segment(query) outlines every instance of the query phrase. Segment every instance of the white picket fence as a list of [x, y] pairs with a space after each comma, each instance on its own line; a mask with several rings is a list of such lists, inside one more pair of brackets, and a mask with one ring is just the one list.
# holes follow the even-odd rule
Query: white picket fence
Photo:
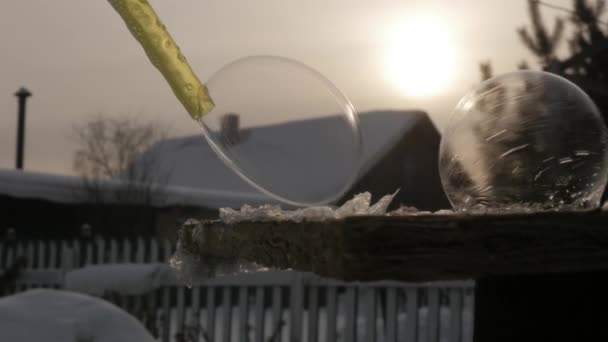
[[16, 256], [25, 256], [28, 260], [28, 267], [34, 269], [71, 269], [93, 264], [120, 263], [131, 262], [136, 263], [167, 262], [174, 251], [174, 245], [168, 241], [141, 237], [136, 239], [103, 239], [99, 238], [88, 240], [79, 239], [67, 240], [60, 240], [16, 241], [12, 243], [0, 243], [0, 269], [7, 269], [15, 260]]
[[[317, 341], [397, 341], [462, 342], [472, 341], [473, 281], [434, 283], [424, 285], [393, 282], [365, 283], [346, 283], [322, 279], [293, 272], [288, 280], [270, 283], [251, 277], [246, 282], [214, 281], [204, 286], [196, 286], [190, 289], [184, 286], [169, 285], [142, 296], [129, 296], [110, 294], [105, 298], [137, 316], [162, 342], [201, 341], [253, 341], [257, 342], [292, 341], [312, 342]], [[4, 269], [19, 255], [25, 255], [30, 261], [29, 268], [20, 279], [14, 291], [37, 287], [49, 287], [62, 288], [64, 271], [90, 264], [132, 262], [143, 263], [165, 261], [171, 256], [173, 245], [151, 239], [121, 240], [105, 240], [97, 239], [91, 242], [73, 241], [30, 241], [9, 245], [0, 243], [0, 269]]]

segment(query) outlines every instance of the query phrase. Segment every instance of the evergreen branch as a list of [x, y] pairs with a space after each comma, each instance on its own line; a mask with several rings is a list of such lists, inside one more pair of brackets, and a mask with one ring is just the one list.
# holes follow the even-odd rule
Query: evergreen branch
[[565, 24], [564, 26], [564, 22], [561, 18], [557, 18], [555, 22], [555, 26], [553, 34], [550, 40], [550, 43], [552, 47], [552, 52], [557, 46], [561, 40], [563, 35]]
[[516, 30], [519, 35], [524, 45], [536, 55], [539, 56], [541, 53], [539, 49], [537, 47], [534, 40], [530, 35], [525, 27], [523, 27]]

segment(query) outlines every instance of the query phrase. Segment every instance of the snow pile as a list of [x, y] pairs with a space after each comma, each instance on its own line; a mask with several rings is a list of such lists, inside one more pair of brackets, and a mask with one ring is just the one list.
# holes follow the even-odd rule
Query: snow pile
[[0, 341], [36, 342], [41, 341], [74, 342], [83, 341], [106, 342], [151, 342], [156, 341], [141, 324], [138, 320], [121, 309], [110, 303], [100, 299], [85, 295], [65, 291], [37, 289], [24, 292], [11, 296], [0, 298]]
[[114, 264], [92, 265], [79, 269], [71, 271], [66, 274], [64, 288], [67, 290], [84, 293], [97, 296], [101, 296], [108, 293], [117, 293], [123, 295], [141, 295], [147, 293], [165, 285], [175, 283], [176, 279], [175, 272], [168, 265], [161, 263], [139, 264]]
[[295, 222], [308, 221], [322, 221], [334, 219], [342, 219], [350, 216], [367, 215], [383, 215], [387, 213], [387, 209], [392, 200], [399, 190], [394, 193], [383, 197], [375, 204], [371, 206], [371, 194], [367, 192], [357, 195], [342, 206], [336, 209], [328, 206], [312, 207], [294, 210], [282, 210], [280, 206], [276, 205], [264, 205], [257, 208], [248, 205], [244, 205], [239, 211], [229, 208], [220, 208], [220, 220], [227, 224], [233, 224], [244, 221], [254, 221], [258, 222], [277, 221], [291, 221]]

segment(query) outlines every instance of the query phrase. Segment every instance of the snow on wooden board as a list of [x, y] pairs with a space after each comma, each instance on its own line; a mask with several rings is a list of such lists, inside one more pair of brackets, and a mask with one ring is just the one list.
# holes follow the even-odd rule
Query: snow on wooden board
[[210, 263], [230, 261], [237, 264], [310, 272], [327, 277], [351, 281], [397, 280], [402, 281], [426, 281], [476, 278], [487, 275], [588, 271], [608, 269], [608, 216], [604, 210], [589, 212], [557, 212], [486, 214], [481, 215], [469, 214], [358, 216], [320, 221], [242, 221], [232, 224], [220, 221], [204, 221], [199, 224], [185, 224], [180, 232], [180, 253], [192, 260], [199, 259]]

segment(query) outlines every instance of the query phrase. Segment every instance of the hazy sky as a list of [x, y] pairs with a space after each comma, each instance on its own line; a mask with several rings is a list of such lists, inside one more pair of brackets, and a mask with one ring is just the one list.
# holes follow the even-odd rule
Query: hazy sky
[[[478, 61], [491, 58], [496, 73], [513, 70], [516, 63], [523, 58], [533, 61], [516, 36], [515, 29], [528, 21], [526, 0], [447, 0], [441, 1], [329, 0], [150, 0], [201, 79], [205, 80], [223, 65], [239, 57], [260, 54], [280, 55], [296, 59], [317, 69], [335, 83], [351, 100], [357, 110], [380, 109], [422, 109], [428, 112], [440, 129], [454, 105], [479, 79]], [[143, 52], [106, 0], [78, 0], [26, 1], [2, 0], [0, 6], [0, 168], [14, 168], [16, 113], [16, 99], [13, 94], [21, 86], [26, 86], [34, 95], [28, 103], [25, 169], [57, 173], [70, 173], [74, 146], [69, 137], [72, 125], [98, 113], [137, 113], [145, 120], [158, 120], [170, 125], [175, 136], [199, 132], [158, 73], [147, 60]], [[420, 97], [410, 96], [396, 85], [387, 64], [387, 55], [394, 49], [396, 28], [418, 16], [429, 14], [441, 19], [449, 34], [453, 77], [434, 96]], [[570, 0], [551, 0], [553, 4], [570, 5]], [[560, 12], [545, 10], [547, 21]], [[403, 46], [412, 45], [414, 41], [403, 41]]]

